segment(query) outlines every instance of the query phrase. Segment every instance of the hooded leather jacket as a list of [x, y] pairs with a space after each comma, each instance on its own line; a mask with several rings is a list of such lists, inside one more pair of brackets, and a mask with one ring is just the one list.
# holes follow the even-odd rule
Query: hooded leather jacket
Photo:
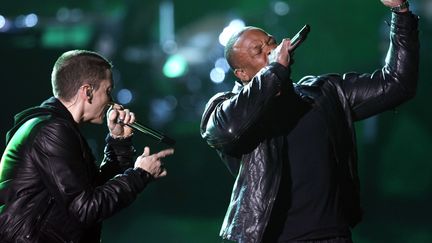
[[99, 169], [96, 165], [90, 147], [80, 132], [72, 116], [59, 100], [52, 97], [39, 106], [24, 111], [15, 116], [15, 125], [7, 135], [7, 145], [0, 164], [0, 242], [4, 243], [11, 242], [39, 242], [43, 243], [60, 242], [100, 242], [101, 222], [122, 208], [130, 204], [144, 188], [151, 178], [148, 173], [140, 169], [133, 169], [133, 157], [135, 152], [130, 138], [121, 140], [107, 136], [104, 159]]
[[[363, 73], [330, 74], [319, 76], [307, 76], [294, 85], [290, 79], [290, 69], [274, 62], [264, 68], [246, 85], [236, 84], [231, 92], [219, 93], [210, 99], [203, 114], [200, 129], [201, 135], [211, 147], [215, 148], [221, 158], [236, 177], [229, 206], [220, 233], [222, 238], [242, 243], [261, 242], [278, 190], [281, 177], [282, 153], [286, 134], [289, 129], [278, 133], [269, 132], [274, 124], [266, 122], [269, 116], [280, 116], [287, 114], [286, 124], [295, 124], [304, 112], [302, 107], [314, 106], [323, 113], [327, 122], [334, 157], [337, 163], [337, 177], [341, 192], [342, 208], [347, 221], [352, 227], [361, 220], [362, 211], [360, 205], [359, 180], [357, 170], [356, 138], [353, 122], [369, 117], [394, 107], [411, 98], [415, 95], [418, 76], [419, 48], [417, 24], [419, 18], [411, 13], [398, 14], [392, 13], [390, 44], [384, 66], [371, 74]], [[274, 111], [273, 107], [278, 105], [284, 109]], [[282, 96], [286, 98], [282, 104], [278, 103]]]

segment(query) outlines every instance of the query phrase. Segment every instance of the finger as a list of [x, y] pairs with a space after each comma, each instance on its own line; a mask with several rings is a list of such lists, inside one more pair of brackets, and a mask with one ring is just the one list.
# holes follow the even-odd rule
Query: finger
[[114, 103], [113, 103], [110, 108], [109, 111], [110, 113], [108, 117], [110, 118], [108, 118], [111, 122], [118, 123], [122, 123], [124, 119], [124, 115], [123, 114], [124, 107], [121, 105]]
[[108, 117], [109, 121], [114, 122], [115, 122], [118, 116], [118, 111], [115, 109], [110, 108], [108, 112], [109, 112], [108, 115]]
[[149, 156], [150, 152], [150, 148], [146, 146], [144, 149], [144, 151], [142, 155], [145, 156]]
[[113, 105], [114, 107], [113, 103], [110, 103], [106, 106], [108, 106], [108, 108], [106, 112], [107, 116], [109, 116], [109, 115], [113, 109]]
[[164, 158], [168, 156], [173, 154], [174, 153], [174, 149], [167, 149], [163, 150], [157, 153], [157, 157], [160, 158]]
[[135, 114], [132, 112], [130, 112], [130, 121], [129, 122], [130, 124], [134, 123], [136, 118], [135, 119]]
[[123, 122], [125, 124], [129, 124], [130, 122], [130, 111], [129, 109], [125, 109], [124, 111]]
[[283, 48], [284, 49], [289, 51], [287, 52], [289, 52], [295, 48], [295, 45], [292, 45], [291, 39], [288, 38], [284, 39]]
[[118, 114], [117, 121], [119, 123], [124, 123], [125, 115], [125, 111], [123, 110], [118, 110]]

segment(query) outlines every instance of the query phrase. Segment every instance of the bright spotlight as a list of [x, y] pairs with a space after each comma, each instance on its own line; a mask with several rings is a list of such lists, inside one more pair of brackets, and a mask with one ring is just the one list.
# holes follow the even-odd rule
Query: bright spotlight
[[245, 25], [244, 21], [239, 19], [234, 19], [236, 20], [232, 20], [228, 26], [224, 28], [222, 32], [219, 36], [219, 41], [222, 46], [225, 46], [231, 36], [235, 33], [242, 29]]
[[37, 15], [32, 13], [33, 14], [30, 14], [26, 16], [25, 15], [24, 22], [24, 26], [27, 27], [35, 27], [33, 26], [37, 25], [38, 21], [38, 17]]
[[6, 20], [1, 14], [0, 16], [0, 29], [2, 29], [6, 24]]
[[216, 83], [220, 83], [224, 81], [225, 77], [225, 73], [223, 69], [219, 68], [213, 68], [210, 73], [210, 78], [212, 82]]
[[186, 59], [182, 56], [178, 54], [169, 57], [165, 63], [163, 67], [163, 74], [167, 77], [172, 78], [176, 78], [182, 76], [186, 73], [188, 66]]

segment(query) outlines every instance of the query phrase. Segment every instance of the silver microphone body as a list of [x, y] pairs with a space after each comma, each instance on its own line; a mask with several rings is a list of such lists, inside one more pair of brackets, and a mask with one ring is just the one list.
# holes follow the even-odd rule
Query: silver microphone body
[[[154, 129], [148, 127], [139, 123], [139, 122], [136, 121], [130, 124], [124, 124], [134, 129], [136, 131], [138, 131], [158, 141], [166, 144], [170, 146], [174, 146], [176, 142], [175, 140]], [[121, 123], [123, 122], [118, 122]]]
[[306, 25], [304, 25], [302, 29], [297, 33], [296, 34], [291, 40], [291, 44], [293, 47], [293, 49], [291, 51], [291, 53], [305, 40], [307, 36], [310, 31], [310, 27], [307, 23]]
[[[303, 27], [300, 31], [296, 33], [292, 39], [291, 37], [291, 43], [292, 49], [289, 51], [291, 55], [295, 53], [294, 52], [299, 45], [306, 39], [307, 35], [310, 31], [310, 26], [306, 24]], [[268, 58], [269, 61], [274, 61], [276, 60], [276, 56], [278, 53], [278, 49], [281, 47], [282, 43], [280, 43], [279, 46], [272, 50], [269, 55]]]

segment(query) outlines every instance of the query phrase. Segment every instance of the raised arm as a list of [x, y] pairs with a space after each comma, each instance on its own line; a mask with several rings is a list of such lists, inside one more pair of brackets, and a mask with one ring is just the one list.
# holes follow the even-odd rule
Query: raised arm
[[[340, 85], [342, 94], [345, 95], [353, 115], [353, 120], [360, 120], [386, 110], [391, 109], [414, 96], [416, 91], [418, 78], [419, 56], [418, 21], [418, 17], [411, 13], [407, 7], [400, 11], [392, 13], [392, 19], [390, 29], [390, 43], [386, 58], [384, 67], [370, 74], [362, 74], [350, 73], [343, 75], [343, 79]], [[382, 1], [388, 4], [392, 3], [395, 4], [386, 6], [399, 6], [395, 2], [401, 1]]]

